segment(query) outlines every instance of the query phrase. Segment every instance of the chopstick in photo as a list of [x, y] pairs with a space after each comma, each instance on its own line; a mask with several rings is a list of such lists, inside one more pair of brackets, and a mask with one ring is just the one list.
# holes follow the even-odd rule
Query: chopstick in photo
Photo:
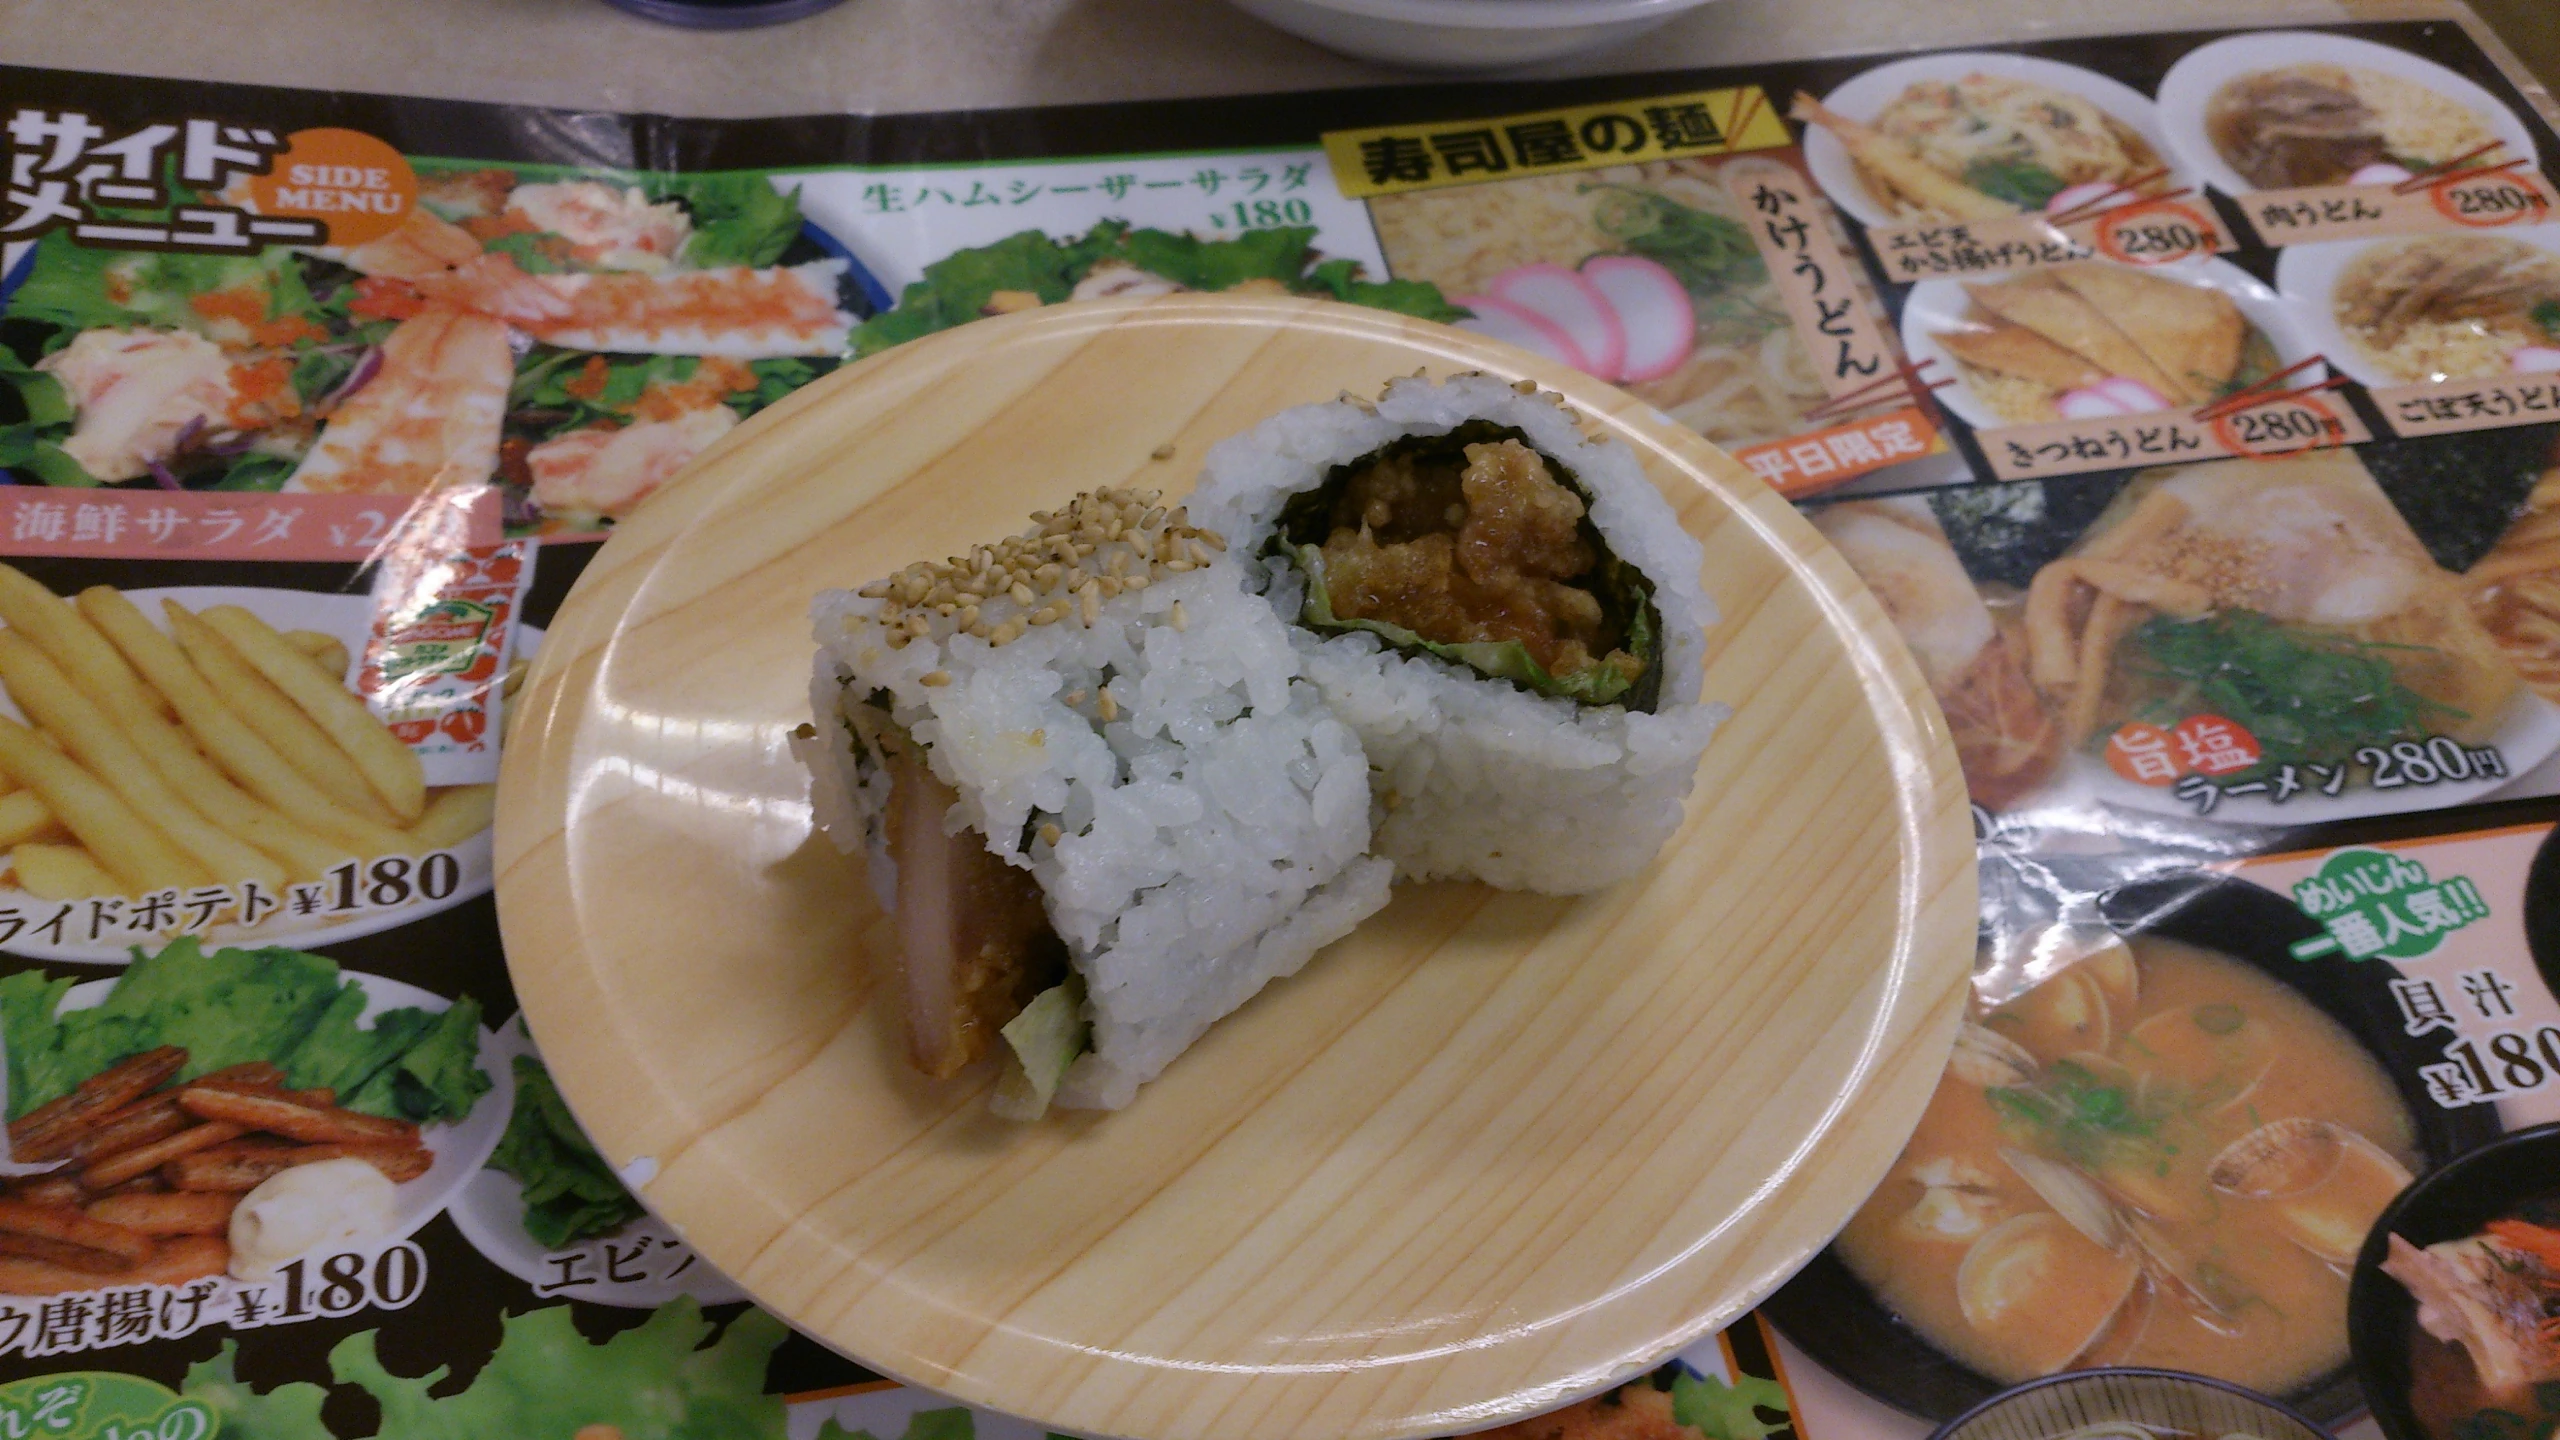
[[[2445, 180], [2460, 178], [2452, 173], [2479, 157], [2504, 147], [2504, 139], [2493, 139], [2467, 151], [2413, 173], [2408, 178], [2393, 185], [2394, 193], [2409, 194]], [[2492, 169], [2505, 169], [2524, 163], [2521, 158], [2498, 166], [2484, 167], [2482, 174]]]
[[[2079, 202], [2062, 212], [2047, 216], [2048, 221], [2056, 225], [2066, 225], [2113, 208], [2119, 203], [2136, 203], [2142, 200], [2169, 198], [2173, 196], [2151, 196], [2143, 194], [2143, 187], [2156, 183], [2169, 175], [2169, 167], [2163, 166], [2110, 186], [2107, 190]], [[2188, 193], [2182, 189], [2172, 194]]]
[[2284, 368], [2262, 379], [2198, 408], [2193, 413], [2195, 419], [2206, 420], [2259, 403], [2266, 394], [2286, 381], [2312, 367], [2325, 363], [2325, 356], [2315, 355]]
[[2217, 419], [2247, 409], [2305, 397], [2320, 392], [2338, 389], [2348, 383], [2345, 376], [2333, 376], [2314, 383], [2285, 390], [2231, 397], [2210, 410], [2197, 412], [2197, 419]]
[[[2459, 183], [2487, 176], [2526, 169], [2532, 162], [2522, 157], [2509, 161], [2431, 176], [2419, 189]], [[2395, 187], [2395, 193], [2415, 193], [2411, 190]]]
[[1803, 419], [1811, 421], [1824, 420], [1850, 409], [1877, 402], [1894, 386], [1914, 391], [1939, 389], [1954, 383], [1952, 378], [1929, 380], [1923, 372], [1938, 362], [1932, 356], [1915, 365], [1907, 361], [1899, 362], [1895, 371], [1823, 401], [1804, 412]]
[[1765, 92], [1759, 86], [1745, 86], [1741, 91], [1725, 131], [1729, 145], [1739, 143], [1739, 138], [1766, 100]]

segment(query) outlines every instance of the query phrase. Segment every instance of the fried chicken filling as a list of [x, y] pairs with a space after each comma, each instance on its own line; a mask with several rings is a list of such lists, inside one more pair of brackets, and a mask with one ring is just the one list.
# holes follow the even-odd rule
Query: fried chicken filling
[[1586, 507], [1581, 497], [1552, 474], [1544, 458], [1515, 439], [1464, 446], [1465, 465], [1430, 454], [1390, 454], [1350, 477], [1335, 500], [1323, 552], [1328, 596], [1335, 617], [1396, 625], [1438, 645], [1517, 641], [1551, 676], [1569, 677], [1604, 665], [1633, 680], [1646, 663], [1623, 649], [1623, 627], [1610, 621], [1593, 587], [1601, 557], [1585, 534]]
[[892, 732], [879, 740], [893, 780], [887, 816], [888, 841], [897, 876], [897, 916], [911, 1055], [916, 1068], [937, 1079], [948, 1078], [998, 1047], [1001, 1029], [1038, 993], [1065, 979], [1068, 952], [1046, 917], [1038, 884], [1031, 874], [996, 857], [975, 830], [946, 831], [944, 818], [959, 797], [925, 765], [920, 748]]

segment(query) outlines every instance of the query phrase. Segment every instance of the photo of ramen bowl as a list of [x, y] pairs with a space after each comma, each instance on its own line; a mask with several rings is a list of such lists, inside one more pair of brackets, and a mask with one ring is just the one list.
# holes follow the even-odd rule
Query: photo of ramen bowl
[[2436, 1052], [2404, 1034], [2383, 961], [2295, 960], [2290, 947], [2325, 933], [2281, 894], [2235, 879], [2188, 874], [2118, 888], [2099, 901], [2107, 926], [2125, 941], [1973, 1015], [1912, 1143], [1840, 1238], [1763, 1307], [1800, 1349], [1869, 1395], [1913, 1414], [1948, 1420], [2012, 1385], [2079, 1367], [2125, 1365], [2185, 1370], [2270, 1393], [2322, 1423], [2345, 1417], [2360, 1403], [2345, 1333], [2345, 1272], [2373, 1218], [2408, 1179], [2498, 1135], [2492, 1114], [2435, 1107], [2412, 1077]]
[[[2194, 813], [2169, 778], [2119, 761], [2151, 726], [2166, 728], [2204, 717], [2250, 735], [2257, 753], [2235, 756], [2221, 777], [2226, 786], [2346, 770], [2357, 777], [2330, 794], [2301, 798], [2335, 816], [2410, 806], [2407, 788], [2371, 783], [2404, 742], [2449, 757], [2444, 778], [2475, 799], [2505, 787], [2560, 746], [2560, 712], [2523, 681], [2513, 642], [2526, 594], [2495, 596], [2496, 608], [2476, 611], [2472, 598], [2504, 570], [2445, 571], [2360, 457], [2337, 448], [2270, 460], [2219, 460], [2137, 473], [2068, 550], [2037, 568], [2021, 616], [2030, 671], [2052, 703], [2075, 770], [2112, 803], [2157, 813]], [[2301, 823], [2310, 812], [2247, 793], [2212, 811], [2223, 823]], [[2468, 747], [2494, 748], [2499, 766], [2466, 767]], [[2439, 788], [2417, 804], [2455, 803]], [[2516, 551], [2519, 575], [2541, 562]]]
[[2349, 1291], [2348, 1328], [2355, 1369], [2376, 1421], [2389, 1440], [2451, 1440], [2455, 1435], [2523, 1435], [2547, 1432], [2553, 1423], [2555, 1367], [2553, 1266], [2537, 1249], [2560, 1215], [2560, 1123], [2515, 1131], [2430, 1172], [2402, 1193], [2377, 1221], [2356, 1260]]
[[2029, 1382], [1989, 1399], [1936, 1431], [1930, 1440], [2142, 1440], [2166, 1434], [2222, 1437], [2226, 1440], [2326, 1440], [2328, 1432], [2287, 1406], [2251, 1390], [2183, 1372], [2126, 1367], [2076, 1371]]

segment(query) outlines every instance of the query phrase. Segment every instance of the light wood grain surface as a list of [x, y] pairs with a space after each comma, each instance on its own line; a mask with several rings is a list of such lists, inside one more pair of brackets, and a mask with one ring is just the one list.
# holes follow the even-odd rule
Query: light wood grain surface
[[[497, 840], [501, 923], [527, 1017], [564, 1091], [606, 1154], [706, 1257], [792, 1323], [893, 1376], [1068, 1430], [1169, 1440], [1411, 1436], [1481, 1428], [1613, 1382], [1745, 1310], [1823, 1244], [1884, 1173], [1943, 1068], [1973, 951], [1975, 893], [1968, 807], [1941, 718], [1888, 622], [1806, 524], [1726, 456], [1615, 390], [1475, 336], [1385, 314], [1305, 301], [1181, 296], [1047, 309], [942, 334], [845, 369], [743, 427], [607, 543], [550, 630], [507, 759]], [[1284, 408], [1423, 368], [1537, 378], [1637, 451], [1706, 550], [1705, 584], [1719, 605], [1705, 688], [1737, 711], [1707, 752], [1686, 826], [1642, 879], [1567, 901], [1451, 884], [1408, 889], [1357, 933], [1223, 1022], [1124, 1111], [1011, 1126], [984, 1113], [985, 1073], [936, 1086], [905, 1066], [886, 925], [857, 869], [811, 833], [805, 780], [783, 739], [808, 713], [809, 597], [1003, 534], [1078, 489], [1132, 481], [1185, 491], [1206, 445]]]

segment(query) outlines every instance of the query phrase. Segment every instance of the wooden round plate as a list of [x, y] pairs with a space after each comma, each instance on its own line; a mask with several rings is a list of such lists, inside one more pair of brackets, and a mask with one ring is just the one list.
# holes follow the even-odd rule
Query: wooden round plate
[[[1040, 309], [910, 343], [821, 380], [731, 435], [605, 544], [549, 630], [506, 755], [496, 842], [503, 937], [526, 1015], [563, 1090], [602, 1151], [699, 1252], [788, 1322], [886, 1374], [1067, 1431], [1155, 1440], [1408, 1437], [1482, 1429], [1616, 1382], [1748, 1309], [1822, 1246], [1886, 1172], [1945, 1064], [1975, 944], [1975, 863], [1964, 786], [1938, 708], [1877, 604], [1789, 506], [1724, 454], [1618, 390], [1472, 334], [1367, 309], [1273, 298], [1180, 296]], [[1706, 550], [1705, 584], [1724, 617], [1712, 631], [1705, 691], [1736, 710], [1707, 751], [1685, 827], [1642, 879], [1570, 900], [1451, 883], [1408, 888], [1356, 933], [1222, 1022], [1125, 1110], [1012, 1126], [985, 1113], [990, 1073], [928, 1083], [906, 1065], [889, 928], [854, 863], [817, 836], [786, 732], [809, 718], [810, 597], [1009, 533], [1080, 488], [1135, 483], [1186, 492], [1208, 445], [1282, 409], [1421, 369], [1534, 378], [1635, 450]]]

